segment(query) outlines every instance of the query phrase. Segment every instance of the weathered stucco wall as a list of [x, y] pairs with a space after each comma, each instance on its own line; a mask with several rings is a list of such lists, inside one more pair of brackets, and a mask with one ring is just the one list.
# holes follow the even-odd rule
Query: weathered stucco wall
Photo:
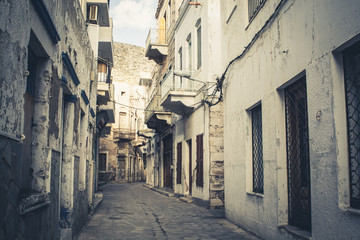
[[[240, 55], [269, 18], [279, 3], [284, 3], [279, 12], [259, 36], [252, 46], [248, 47], [245, 54], [230, 67], [224, 83], [224, 128], [226, 216], [232, 221], [267, 239], [291, 239], [296, 237], [280, 227], [288, 224], [288, 213], [285, 108], [283, 92], [285, 86], [295, 80], [298, 74], [303, 73], [306, 77], [307, 89], [310, 159], [312, 239], [357, 239], [360, 235], [358, 228], [360, 219], [356, 214], [349, 214], [344, 199], [348, 199], [348, 173], [346, 167], [347, 155], [341, 152], [346, 148], [346, 140], [343, 136], [345, 114], [340, 109], [344, 109], [344, 89], [339, 88], [343, 80], [341, 70], [338, 65], [337, 48], [360, 34], [359, 17], [359, 1], [293, 1], [268, 0], [252, 22], [248, 22], [246, 1], [235, 1], [236, 8], [231, 16], [226, 1], [222, 2], [223, 52], [223, 70], [234, 57]], [[264, 181], [264, 194], [253, 194], [251, 188], [252, 183], [251, 122], [251, 117], [247, 110], [261, 101], [262, 106]]]
[[[75, 155], [79, 156], [80, 146], [80, 115], [82, 110], [88, 126], [95, 126], [95, 120], [89, 115], [89, 107], [96, 108], [96, 88], [94, 83], [91, 90], [91, 73], [94, 69], [93, 54], [78, 1], [43, 1], [60, 37], [60, 41], [56, 43], [52, 40], [43, 20], [31, 1], [5, 1], [0, 2], [0, 66], [0, 140], [0, 164], [1, 168], [0, 177], [0, 193], [1, 197], [0, 210], [0, 239], [30, 238], [35, 239], [57, 239], [60, 235], [58, 224], [60, 204], [67, 202], [69, 206], [65, 212], [73, 214], [73, 202], [81, 202], [87, 211], [76, 209], [75, 217], [67, 227], [71, 228], [72, 224], [76, 225], [75, 232], [83, 225], [87, 215], [88, 204], [87, 189], [83, 189], [81, 194], [76, 193], [76, 199], [71, 199], [74, 195], [73, 178], [80, 178], [81, 173], [73, 170], [73, 159]], [[28, 46], [33, 50], [37, 58], [33, 112], [33, 119], [25, 119], [24, 113], [26, 85], [29, 73], [28, 58], [29, 53]], [[68, 114], [71, 118], [64, 118], [64, 94], [77, 94], [77, 106]], [[79, 80], [80, 84], [75, 86], [67, 68], [63, 64], [61, 52], [67, 52]], [[72, 129], [64, 129], [74, 133], [69, 139], [65, 139], [68, 149], [63, 144], [64, 124], [68, 119], [73, 119]], [[87, 132], [85, 142], [92, 142], [93, 134], [93, 127], [85, 128]], [[92, 144], [88, 144], [85, 150], [89, 160], [93, 160]], [[90, 101], [88, 106], [79, 95], [81, 90], [85, 91]], [[30, 146], [30, 156], [23, 156], [22, 151], [25, 145]], [[27, 122], [31, 122], [30, 126], [32, 134], [24, 133], [24, 127]], [[66, 85], [60, 81], [63, 74], [67, 79]], [[71, 238], [71, 232], [63, 238]], [[68, 150], [68, 155], [64, 154], [64, 149]], [[77, 182], [75, 190], [80, 186]], [[80, 161], [86, 161], [82, 157]], [[29, 157], [29, 162], [25, 161]], [[68, 188], [64, 186], [73, 186]]]

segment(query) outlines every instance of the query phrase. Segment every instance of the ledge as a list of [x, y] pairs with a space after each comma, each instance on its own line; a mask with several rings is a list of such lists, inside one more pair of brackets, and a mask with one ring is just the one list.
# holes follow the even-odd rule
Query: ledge
[[303, 238], [301, 239], [311, 240], [311, 232], [303, 230], [297, 227], [288, 225], [282, 225], [284, 226], [279, 226], [280, 229], [284, 229], [287, 232], [298, 237]]
[[254, 196], [262, 198], [265, 196], [262, 194], [257, 193], [253, 192], [246, 192], [246, 194], [250, 196]]
[[20, 201], [19, 208], [20, 215], [22, 215], [36, 210], [49, 205], [50, 204], [49, 195], [47, 194], [33, 194], [29, 196], [25, 198], [24, 198]]
[[352, 207], [348, 207], [346, 208], [342, 208], [340, 209], [351, 214], [360, 216], [360, 209], [350, 208]]

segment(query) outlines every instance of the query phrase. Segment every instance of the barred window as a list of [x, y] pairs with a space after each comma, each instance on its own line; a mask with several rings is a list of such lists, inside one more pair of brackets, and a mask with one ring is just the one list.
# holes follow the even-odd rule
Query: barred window
[[288, 211], [289, 217], [289, 224], [311, 232], [311, 195], [310, 172], [308, 125], [306, 80], [305, 76], [285, 89], [285, 100], [286, 122], [287, 158], [288, 180], [288, 201], [289, 207]]
[[359, 42], [345, 51], [343, 55], [346, 98], [347, 125], [349, 161], [350, 181], [350, 206], [354, 208], [360, 209], [360, 117], [359, 119], [360, 111], [360, 44]]
[[263, 154], [262, 131], [262, 111], [261, 104], [251, 110], [252, 126], [252, 150], [253, 172], [253, 192], [263, 194], [264, 190], [263, 161]]
[[255, 17], [259, 11], [266, 1], [267, 0], [248, 0], [248, 11], [249, 21], [251, 22]]

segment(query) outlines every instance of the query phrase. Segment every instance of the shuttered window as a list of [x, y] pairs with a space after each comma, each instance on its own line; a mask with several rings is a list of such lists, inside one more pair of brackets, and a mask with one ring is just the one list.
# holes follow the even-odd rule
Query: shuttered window
[[196, 171], [196, 185], [202, 187], [203, 187], [203, 135], [197, 135], [197, 155], [196, 164], [197, 162]]
[[181, 179], [182, 163], [182, 144], [181, 142], [177, 144], [177, 184], [181, 184]]

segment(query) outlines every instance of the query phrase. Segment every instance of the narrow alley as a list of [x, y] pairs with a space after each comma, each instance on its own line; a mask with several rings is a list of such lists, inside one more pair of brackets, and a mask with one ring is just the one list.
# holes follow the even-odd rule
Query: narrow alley
[[108, 184], [103, 187], [103, 195], [104, 199], [100, 207], [80, 233], [78, 240], [101, 239], [259, 239], [232, 224], [211, 210], [189, 203], [181, 202], [178, 198], [165, 196], [144, 187], [142, 183], [132, 183], [128, 184]]

